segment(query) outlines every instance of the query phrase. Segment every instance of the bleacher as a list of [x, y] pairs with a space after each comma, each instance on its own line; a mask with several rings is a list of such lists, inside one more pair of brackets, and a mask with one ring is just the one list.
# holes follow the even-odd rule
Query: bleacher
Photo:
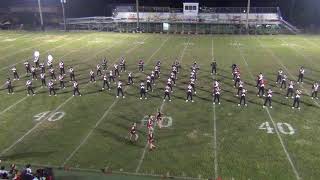
[[[175, 33], [188, 33], [203, 34], [226, 33], [230, 34], [235, 33], [243, 33], [248, 31], [245, 27], [247, 20], [247, 8], [243, 7], [218, 7], [220, 8], [207, 7], [201, 8], [195, 5], [195, 6], [186, 7], [182, 9], [163, 7], [139, 7], [139, 13], [140, 29], [142, 32]], [[137, 15], [135, 7], [119, 7], [114, 9], [113, 17], [97, 17], [71, 18], [67, 19], [67, 24], [69, 29], [86, 29], [106, 31], [131, 32], [136, 32]], [[261, 7], [257, 8], [251, 7], [248, 16], [249, 32], [257, 34], [268, 34], [291, 33], [297, 33], [300, 31], [282, 18], [280, 10], [278, 7]], [[168, 26], [167, 30], [164, 26]]]

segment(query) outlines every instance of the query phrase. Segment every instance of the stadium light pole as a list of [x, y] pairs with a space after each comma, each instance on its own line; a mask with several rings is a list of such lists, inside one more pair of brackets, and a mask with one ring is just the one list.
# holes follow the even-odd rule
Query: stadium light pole
[[249, 27], [249, 19], [250, 7], [250, 3], [251, 5], [250, 0], [248, 0], [247, 4], [247, 8], [246, 19], [246, 28], [248, 31]]
[[41, 0], [38, 0], [38, 7], [40, 16], [41, 26], [41, 30], [44, 30], [44, 26], [42, 13]]
[[65, 5], [67, 0], [61, 0], [62, 9], [63, 13], [64, 29], [64, 31], [67, 31], [66, 20], [65, 12], [65, 8], [64, 3]]
[[136, 6], [137, 20], [137, 30], [139, 30], [139, 0], [136, 0]]

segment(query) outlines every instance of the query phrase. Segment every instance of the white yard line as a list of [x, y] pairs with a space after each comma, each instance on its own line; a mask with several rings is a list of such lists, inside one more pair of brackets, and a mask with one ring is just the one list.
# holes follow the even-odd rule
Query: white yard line
[[[309, 61], [309, 64], [314, 67], [317, 66], [313, 61], [313, 58], [309, 56], [302, 52], [301, 52], [297, 49], [295, 48], [297, 47], [287, 46], [288, 47], [294, 51], [295, 51], [296, 54], [301, 56], [303, 57], [305, 61]], [[287, 41], [282, 38], [276, 38], [278, 39], [284, 43], [287, 44], [289, 44]]]
[[[29, 96], [26, 96], [17, 101], [13, 104], [9, 106], [5, 109], [0, 112], [0, 116], [10, 110], [17, 105], [22, 102], [26, 100]], [[80, 50], [75, 51], [71, 51], [61, 57], [62, 58], [74, 53], [80, 51], [82, 48], [87, 46], [88, 45], [84, 45], [84, 46], [79, 49]], [[110, 47], [106, 49], [102, 49], [102, 51], [106, 51], [106, 50], [111, 48], [114, 46], [110, 46]], [[34, 92], [36, 93], [42, 89], [38, 89]], [[5, 86], [5, 84], [1, 86], [1, 88]], [[100, 50], [98, 54], [101, 52]]]
[[[216, 108], [214, 103], [213, 106], [213, 114], [214, 130], [213, 134], [214, 132], [214, 165], [215, 179], [219, 178], [218, 177], [218, 161], [217, 156], [218, 158], [217, 149], [217, 133], [216, 120], [217, 122], [216, 115]], [[212, 48], [211, 50], [212, 54], [212, 60], [214, 57], [214, 47], [213, 36], [212, 38], [212, 44], [211, 42], [212, 46], [211, 46]]]
[[[264, 46], [263, 45], [259, 39], [257, 38], [255, 38], [262, 48], [266, 50], [273, 58], [273, 59], [277, 60], [277, 63], [282, 66], [283, 70], [284, 68], [285, 70], [291, 77], [293, 79], [296, 77], [294, 76], [293, 75], [282, 62], [278, 56], [276, 55], [275, 54], [273, 51], [268, 48]], [[303, 91], [309, 95], [310, 95], [310, 92], [304, 89], [302, 85], [300, 83], [299, 85]], [[311, 100], [319, 107], [320, 107], [320, 104], [315, 100]]]
[[[69, 161], [87, 141], [91, 135], [94, 131], [107, 116], [109, 113], [119, 100], [120, 99], [116, 99], [112, 104], [112, 105], [108, 107], [108, 108], [104, 113], [102, 117], [96, 122], [95, 126], [94, 126], [80, 143], [72, 152], [64, 161], [61, 166], [65, 166], [68, 161], [69, 163]], [[148, 59], [146, 63], [147, 65], [150, 61], [160, 50], [169, 39], [168, 37], [160, 46]], [[128, 90], [130, 86], [129, 86], [123, 91], [127, 91], [127, 88]]]
[[[4, 59], [8, 57], [12, 56], [25, 51], [28, 50], [32, 49], [36, 47], [38, 47], [48, 42], [43, 41], [43, 42], [38, 44], [36, 43], [37, 44], [26, 48], [19, 49], [19, 50], [14, 52], [1, 57], [0, 58], [0, 59]], [[31, 42], [38, 40], [35, 38], [31, 40], [29, 41]], [[65, 40], [63, 39], [62, 39], [60, 40]]]
[[[88, 34], [78, 39], [75, 39], [70, 41], [66, 43], [62, 43], [61, 45], [57, 46], [54, 47], [48, 50], [41, 54], [45, 54], [53, 50], [66, 46], [66, 45], [74, 43], [75, 41], [79, 41], [91, 35], [92, 34]], [[4, 59], [5, 57], [9, 57], [18, 53], [23, 52], [26, 50], [29, 50], [33, 48], [37, 47], [41, 44], [47, 43], [45, 42], [42, 43], [35, 45], [37, 46], [32, 46], [28, 48], [23, 49], [19, 51], [16, 51], [15, 53], [5, 56], [1, 58], [0, 59]], [[27, 59], [28, 59], [33, 56], [29, 56], [29, 57], [22, 60], [13, 64], [0, 68], [0, 71], [6, 70], [7, 69], [18, 64], [23, 62]], [[63, 40], [62, 38], [61, 40]]]
[[[148, 142], [147, 142], [143, 150], [142, 154], [140, 158], [137, 166], [135, 171], [137, 174], [140, 170], [142, 164], [144, 160], [148, 145]], [[183, 50], [180, 57], [180, 62], [182, 63], [183, 58], [186, 50], [189, 44], [190, 40], [190, 39], [189, 37], [188, 41]], [[162, 103], [160, 107], [160, 111], [161, 113], [165, 104], [165, 101], [162, 101]]]
[[[301, 179], [297, 170], [294, 164], [288, 151], [287, 152], [287, 147], [286, 147], [280, 134], [277, 128], [275, 128], [274, 128], [278, 138], [281, 144], [283, 150], [290, 164], [295, 175], [297, 180], [299, 180]], [[264, 108], [264, 109], [267, 113], [270, 120], [274, 126], [275, 127], [276, 127], [276, 124], [269, 111], [268, 108]], [[245, 64], [248, 64], [245, 57], [244, 56], [240, 47], [238, 46], [237, 46], [241, 57]], [[248, 66], [247, 69], [252, 79], [252, 80], [256, 80], [255, 79], [253, 75]], [[263, 103], [263, 100], [262, 101]]]
[[[44, 119], [35, 125], [34, 127], [27, 131], [27, 133], [26, 133], [17, 140], [7, 148], [0, 153], [0, 156], [2, 156], [7, 152], [17, 145], [19, 143], [27, 136], [43, 123], [47, 120], [49, 116], [48, 117]], [[50, 113], [51, 115], [55, 113], [68, 102], [73, 98], [75, 97], [73, 96], [70, 97], [56, 108], [55, 110]], [[109, 47], [102, 50], [104, 51], [98, 51], [100, 52], [96, 53], [92, 56], [89, 57], [91, 58], [86, 58], [86, 60], [91, 60], [89, 59], [93, 58], [102, 52], [107, 50], [108, 49], [112, 48], [114, 46]], [[88, 84], [84, 86], [84, 88], [91, 84], [89, 82]], [[134, 48], [137, 46], [132, 47]], [[1, 112], [0, 115], [2, 114]]]

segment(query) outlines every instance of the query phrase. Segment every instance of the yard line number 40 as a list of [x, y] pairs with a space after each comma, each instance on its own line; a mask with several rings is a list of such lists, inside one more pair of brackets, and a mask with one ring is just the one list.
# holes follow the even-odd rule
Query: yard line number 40
[[57, 121], [64, 117], [65, 113], [66, 112], [57, 112], [45, 111], [47, 112], [42, 112], [38, 114], [34, 115], [34, 120], [36, 121], [40, 121], [44, 119], [46, 119], [51, 122]]
[[295, 134], [295, 130], [294, 129], [290, 124], [286, 123], [284, 123], [280, 122], [276, 123], [276, 127], [272, 127], [273, 124], [269, 125], [271, 124], [268, 122], [263, 122], [259, 127], [260, 130], [266, 130], [268, 134], [272, 134], [275, 133], [275, 129], [273, 128], [277, 128], [278, 129], [280, 133], [287, 135], [291, 135]]

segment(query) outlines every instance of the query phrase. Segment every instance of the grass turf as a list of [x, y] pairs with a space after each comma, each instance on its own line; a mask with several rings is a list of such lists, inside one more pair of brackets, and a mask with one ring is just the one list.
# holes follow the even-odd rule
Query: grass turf
[[[14, 82], [16, 94], [8, 95], [3, 85], [0, 94], [1, 159], [7, 162], [39, 164], [58, 167], [63, 166], [81, 169], [97, 170], [107, 168], [113, 171], [179, 177], [237, 179], [316, 179], [320, 178], [319, 137], [319, 100], [310, 100], [311, 83], [318, 79], [320, 74], [319, 44], [320, 36], [252, 36], [222, 35], [216, 36], [198, 35], [123, 34], [91, 32], [79, 32], [67, 33], [55, 32], [41, 33], [0, 31], [1, 40], [0, 75], [2, 83], [10, 73], [9, 67], [16, 63], [20, 76], [24, 74], [23, 60], [32, 56], [34, 50], [40, 50], [42, 62], [49, 52], [54, 56], [56, 65], [62, 57], [67, 67], [74, 66], [77, 78], [80, 82], [80, 90], [84, 96], [80, 97], [72, 97], [70, 82], [67, 89], [58, 91], [58, 97], [49, 97], [46, 88], [41, 89], [39, 80], [34, 83], [38, 95], [27, 98], [24, 84], [27, 77]], [[122, 56], [126, 57], [128, 71], [134, 72], [136, 84], [125, 87], [126, 99], [115, 99], [115, 84], [111, 91], [101, 91], [101, 78], [94, 84], [88, 83], [90, 70], [105, 56], [113, 63]], [[276, 73], [279, 68], [284, 69], [290, 79], [297, 80], [298, 69], [302, 64], [307, 70], [305, 82], [300, 88], [304, 89], [300, 111], [291, 109], [292, 100], [284, 98], [284, 91], [275, 86]], [[166, 116], [172, 118], [172, 126], [155, 131], [157, 150], [152, 152], [146, 151], [146, 128], [141, 126], [141, 121], [146, 114], [154, 114], [160, 107]], [[162, 62], [161, 78], [157, 80], [154, 92], [148, 94], [148, 100], [139, 100], [139, 80], [144, 79], [159, 58]], [[237, 107], [238, 98], [234, 96], [236, 91], [233, 87], [230, 67], [233, 62], [240, 66], [243, 79], [249, 92], [248, 97], [248, 107]], [[268, 80], [268, 87], [272, 87], [275, 93], [273, 99], [273, 109], [263, 109], [261, 98], [256, 97], [255, 76], [262, 71]], [[176, 57], [180, 59], [182, 66], [173, 95], [172, 102], [162, 102], [163, 88], [172, 63]], [[195, 59], [200, 66], [197, 84], [197, 95], [194, 103], [185, 103], [185, 90], [189, 77], [189, 68]], [[212, 105], [211, 91], [212, 79], [217, 79], [222, 82], [222, 105]], [[258, 128], [263, 122], [268, 122], [272, 129], [279, 123], [289, 123], [295, 131], [292, 135], [285, 134], [278, 128], [271, 133]], [[45, 111], [60, 112], [65, 114], [60, 120], [52, 122], [45, 118], [40, 121], [35, 121], [35, 115]], [[139, 126], [138, 130], [140, 137], [138, 143], [134, 144], [127, 142], [128, 130], [132, 122], [137, 122]], [[210, 74], [210, 63], [213, 56], [218, 61], [218, 73], [215, 77]], [[137, 73], [137, 60], [142, 57], [146, 63], [145, 73]], [[127, 81], [127, 73], [122, 73], [120, 79]], [[288, 132], [288, 128], [282, 124], [283, 131]]]

